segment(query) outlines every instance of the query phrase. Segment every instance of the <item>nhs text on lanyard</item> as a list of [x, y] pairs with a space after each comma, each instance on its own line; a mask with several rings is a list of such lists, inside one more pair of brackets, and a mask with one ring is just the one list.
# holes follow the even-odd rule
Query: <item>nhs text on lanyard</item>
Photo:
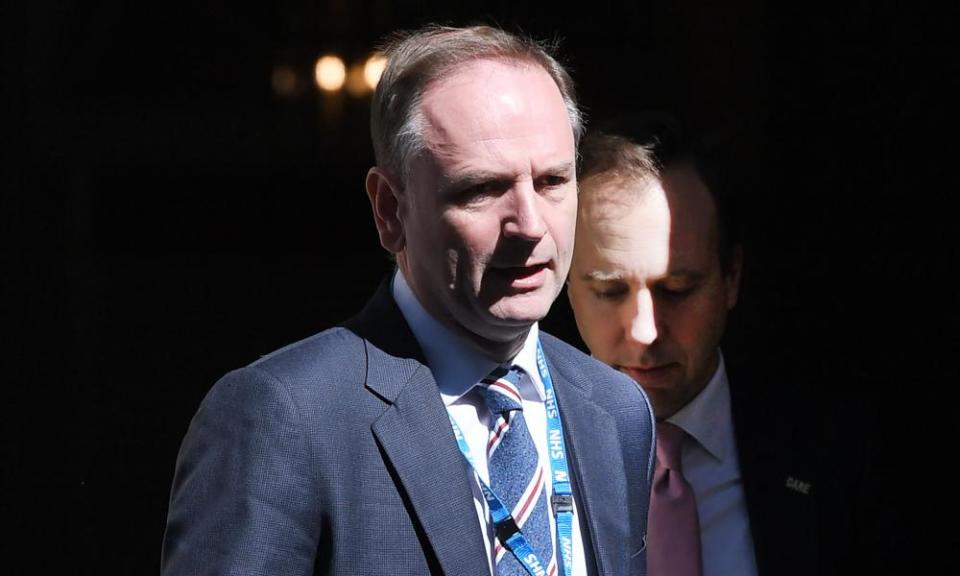
[[[571, 576], [573, 569], [573, 544], [572, 539], [573, 501], [560, 415], [552, 382], [541, 346], [538, 341], [537, 354], [537, 364], [539, 373], [544, 386], [547, 421], [547, 442], [552, 479], [553, 494], [551, 500], [556, 526], [556, 540], [561, 559], [561, 576]], [[481, 490], [489, 508], [497, 537], [506, 549], [511, 552], [531, 576], [543, 574], [542, 563], [518, 527], [510, 512], [484, 481], [477, 476]], [[451, 423], [460, 449], [473, 469], [473, 461], [468, 447], [458, 426], [451, 418]]]

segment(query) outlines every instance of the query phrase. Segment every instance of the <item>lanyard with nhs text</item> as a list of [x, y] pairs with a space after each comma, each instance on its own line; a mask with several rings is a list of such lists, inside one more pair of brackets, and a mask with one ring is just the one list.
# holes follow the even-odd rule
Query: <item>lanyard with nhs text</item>
[[[573, 542], [572, 537], [573, 501], [561, 421], [553, 385], [541, 346], [538, 340], [537, 349], [537, 366], [544, 388], [545, 400], [544, 405], [547, 417], [547, 442], [552, 479], [553, 494], [550, 500], [555, 517], [557, 546], [561, 560], [561, 576], [571, 576], [573, 571]], [[497, 537], [532, 576], [542, 575], [545, 568], [517, 526], [509, 511], [495, 493], [477, 476], [481, 490], [489, 508]], [[451, 417], [454, 433], [461, 451], [473, 469], [473, 462], [470, 451], [457, 424]]]

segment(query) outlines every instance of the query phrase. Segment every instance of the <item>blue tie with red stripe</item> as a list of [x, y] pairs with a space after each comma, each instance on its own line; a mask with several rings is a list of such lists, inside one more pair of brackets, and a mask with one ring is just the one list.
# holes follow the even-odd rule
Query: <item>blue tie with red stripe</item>
[[[490, 411], [490, 436], [487, 446], [488, 469], [490, 480], [490, 487], [510, 511], [519, 529], [537, 554], [547, 576], [555, 575], [557, 571], [550, 531], [546, 493], [546, 472], [540, 462], [538, 452], [525, 422], [519, 389], [520, 380], [530, 378], [520, 367], [500, 367], [492, 372], [478, 388]], [[496, 576], [526, 576], [526, 570], [510, 551], [505, 550], [499, 538], [495, 546]]]

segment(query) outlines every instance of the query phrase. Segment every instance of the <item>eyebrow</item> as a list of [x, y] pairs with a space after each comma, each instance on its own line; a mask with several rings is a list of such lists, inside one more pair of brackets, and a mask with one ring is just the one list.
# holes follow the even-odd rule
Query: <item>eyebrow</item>
[[611, 281], [622, 280], [624, 276], [622, 272], [607, 272], [596, 270], [581, 274], [581, 279], [588, 281], [606, 282]]
[[539, 172], [542, 176], [544, 174], [553, 175], [568, 174], [575, 171], [575, 162], [564, 162], [559, 164], [549, 167]]
[[459, 172], [455, 175], [444, 177], [443, 182], [443, 189], [471, 187], [485, 182], [499, 182], [512, 180], [512, 176], [507, 174], [484, 170], [469, 170], [467, 171]]
[[[471, 186], [487, 182], [509, 182], [514, 180], [516, 176], [510, 173], [485, 170], [465, 170], [444, 178], [443, 183], [443, 189], [471, 187]], [[575, 164], [572, 162], [564, 162], [559, 164], [552, 166], [538, 172], [536, 176], [549, 175], [568, 175], [573, 173]]]
[[[624, 273], [619, 271], [611, 272], [607, 272], [600, 270], [593, 270], [579, 275], [585, 281], [604, 282], [623, 281], [625, 276]], [[672, 270], [663, 276], [653, 280], [658, 281], [671, 278], [682, 278], [696, 281], [702, 279], [704, 274], [693, 270], [685, 269], [680, 269], [676, 270]]]

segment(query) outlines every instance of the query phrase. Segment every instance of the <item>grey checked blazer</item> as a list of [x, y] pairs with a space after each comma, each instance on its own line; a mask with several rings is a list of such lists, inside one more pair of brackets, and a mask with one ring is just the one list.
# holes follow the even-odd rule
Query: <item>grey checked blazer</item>
[[[482, 532], [477, 522], [469, 477], [431, 373], [385, 282], [365, 309], [350, 322], [286, 347], [222, 378], [210, 391], [190, 425], [177, 460], [162, 554], [162, 573], [166, 576], [229, 574], [285, 576], [317, 574], [358, 575], [487, 575], [488, 565]], [[589, 572], [611, 576], [645, 573], [644, 537], [653, 459], [653, 419], [646, 397], [631, 380], [545, 333], [540, 336], [561, 408]]]

